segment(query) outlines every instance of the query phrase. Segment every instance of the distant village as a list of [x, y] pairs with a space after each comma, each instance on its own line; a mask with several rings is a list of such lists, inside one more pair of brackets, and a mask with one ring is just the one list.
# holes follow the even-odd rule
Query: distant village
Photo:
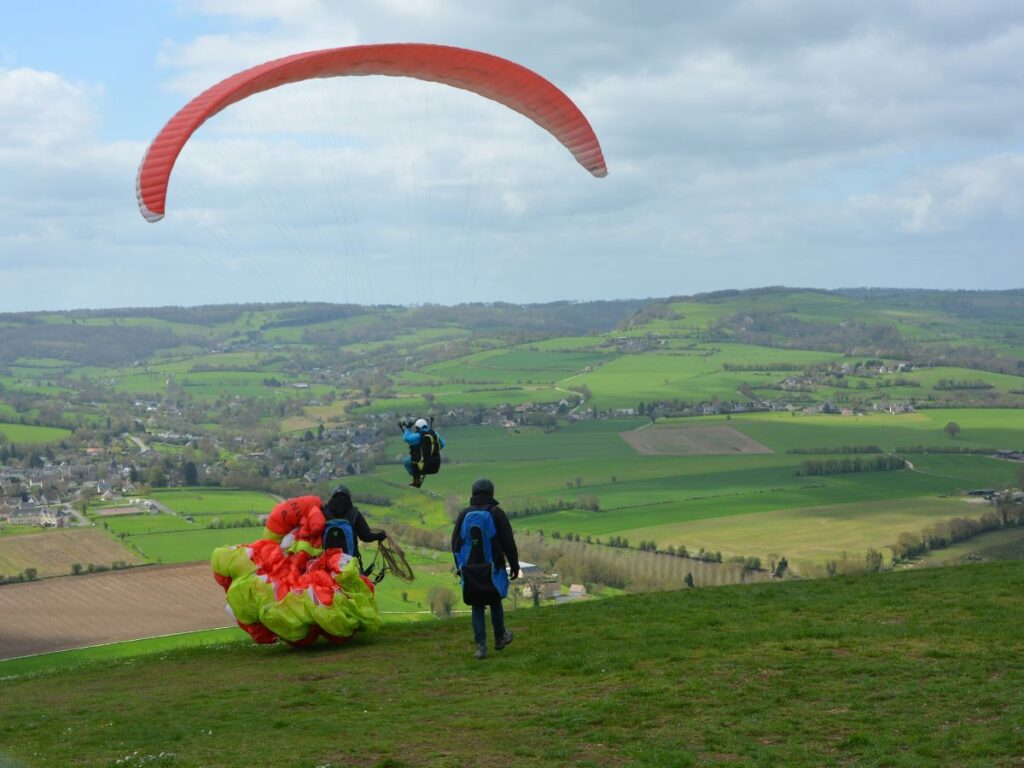
[[[398, 460], [400, 456], [385, 456], [386, 437], [396, 431], [395, 423], [402, 414], [386, 412], [363, 416], [353, 425], [325, 427], [268, 438], [245, 434], [224, 438], [171, 430], [127, 432], [117, 445], [88, 445], [67, 451], [52, 451], [52, 456], [35, 454], [20, 466], [10, 461], [0, 468], [0, 520], [8, 524], [57, 528], [88, 523], [80, 513], [82, 502], [130, 500], [152, 488], [168, 486], [225, 486], [272, 490], [283, 482], [301, 483], [304, 488], [369, 471], [379, 463]], [[440, 428], [462, 424], [492, 425], [512, 430], [529, 427], [555, 429], [565, 421], [644, 417], [652, 418], [739, 414], [760, 411], [784, 411], [812, 414], [854, 415], [855, 410], [828, 400], [804, 406], [761, 399], [704, 402], [690, 407], [670, 402], [641, 403], [638, 407], [598, 410], [574, 394], [555, 403], [506, 404], [487, 409], [450, 408], [438, 414]], [[895, 414], [914, 411], [908, 402], [878, 400], [871, 410]], [[1005, 448], [996, 455], [1005, 460], [1024, 461], [1024, 452]], [[151, 413], [161, 410], [159, 403], [137, 402], [137, 407]], [[182, 450], [170, 453], [158, 449], [162, 446], [177, 446]], [[226, 448], [231, 460], [220, 459]]]
[[[341, 374], [347, 388], [364, 394], [346, 407], [346, 414], [304, 431], [285, 433], [262, 429], [254, 400], [235, 396], [218, 403], [222, 417], [215, 432], [207, 433], [185, 425], [202, 423], [207, 417], [170, 377], [164, 396], [111, 406], [131, 411], [120, 432], [75, 430], [75, 438], [43, 452], [0, 446], [0, 520], [12, 525], [59, 527], [86, 522], [80, 513], [83, 503], [135, 498], [152, 488], [171, 486], [226, 486], [285, 493], [296, 492], [343, 477], [364, 474], [379, 464], [400, 460], [401, 455], [387, 456], [387, 437], [394, 436], [398, 419], [412, 414], [390, 411], [360, 414], [357, 409], [389, 394], [390, 379], [374, 374]], [[898, 375], [915, 370], [911, 364], [870, 361], [830, 364], [795, 370], [778, 379], [778, 367], [735, 366], [731, 369], [763, 376], [775, 375], [771, 382], [741, 385], [733, 398], [692, 403], [681, 400], [659, 400], [610, 409], [595, 408], [587, 386], [570, 387], [557, 402], [508, 403], [488, 408], [446, 407], [432, 396], [425, 398], [441, 429], [457, 425], [492, 425], [511, 430], [530, 428], [553, 430], [570, 421], [644, 417], [650, 420], [777, 411], [848, 416], [870, 411], [894, 414], [913, 413], [918, 403], [884, 396], [890, 386], [917, 386]], [[278, 407], [300, 415], [304, 408], [331, 404], [309, 394], [310, 382], [338, 382], [338, 374], [327, 368], [310, 368], [308, 380], [287, 384], [301, 394]], [[622, 351], [641, 352], [659, 339], [622, 337]], [[823, 385], [839, 391], [834, 398], [814, 400], [814, 391]], [[1020, 453], [1006, 448], [999, 458], [1022, 460]], [[466, 382], [485, 391], [493, 382]], [[274, 379], [263, 382], [267, 386], [286, 386]], [[874, 376], [876, 387], [866, 383]]]

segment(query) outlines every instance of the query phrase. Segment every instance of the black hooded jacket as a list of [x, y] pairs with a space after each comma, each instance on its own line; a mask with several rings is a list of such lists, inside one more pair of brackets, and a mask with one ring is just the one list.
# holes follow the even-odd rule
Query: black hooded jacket
[[[359, 509], [353, 505], [350, 497], [343, 493], [334, 494], [324, 508], [324, 515], [326, 520], [337, 519], [347, 519], [351, 525], [357, 539], [366, 542], [378, 542], [384, 539], [386, 535], [383, 531], [377, 531], [371, 530], [365, 518]], [[358, 557], [358, 542], [355, 542], [356, 552], [351, 554]]]
[[459, 546], [459, 536], [463, 521], [467, 513], [474, 510], [489, 510], [494, 520], [496, 529], [496, 535], [492, 542], [492, 555], [494, 564], [500, 568], [504, 568], [507, 562], [511, 570], [515, 572], [519, 570], [519, 561], [518, 552], [509, 520], [492, 495], [488, 494], [478, 493], [472, 496], [468, 507], [461, 512], [455, 523], [452, 536], [452, 553], [458, 552]]

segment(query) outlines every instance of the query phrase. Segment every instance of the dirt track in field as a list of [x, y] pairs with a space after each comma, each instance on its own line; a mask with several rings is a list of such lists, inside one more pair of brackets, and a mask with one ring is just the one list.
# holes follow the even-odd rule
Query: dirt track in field
[[118, 571], [0, 586], [0, 660], [15, 657], [197, 630], [229, 626], [235, 624], [226, 613], [223, 591], [213, 580], [209, 563], [197, 563], [150, 566]]
[[721, 426], [677, 426], [667, 427], [650, 426], [621, 433], [621, 437], [639, 453], [645, 455], [687, 456], [692, 455], [726, 455], [740, 453], [772, 453], [772, 450], [731, 427]]

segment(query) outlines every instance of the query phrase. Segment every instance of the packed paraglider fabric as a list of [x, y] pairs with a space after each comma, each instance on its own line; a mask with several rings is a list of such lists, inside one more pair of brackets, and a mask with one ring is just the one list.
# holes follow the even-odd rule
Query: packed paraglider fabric
[[322, 549], [320, 545], [325, 522], [319, 497], [307, 496], [288, 500], [276, 505], [268, 518], [263, 538], [255, 542], [218, 548], [212, 553], [211, 562], [215, 580], [225, 589], [228, 610], [240, 626], [258, 643], [272, 643], [280, 639], [294, 645], [307, 645], [322, 637], [331, 642], [342, 643], [358, 631], [374, 631], [380, 626], [380, 619], [372, 582], [360, 573], [358, 562], [340, 549]]

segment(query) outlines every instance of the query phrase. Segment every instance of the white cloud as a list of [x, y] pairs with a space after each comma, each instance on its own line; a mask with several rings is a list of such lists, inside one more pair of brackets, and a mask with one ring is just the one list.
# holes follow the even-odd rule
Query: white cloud
[[974, 227], [1018, 227], [1024, 212], [1024, 154], [1003, 154], [931, 169], [923, 174], [900, 180], [892, 189], [879, 193], [850, 197], [849, 206], [854, 215], [865, 221], [888, 222], [890, 227], [910, 234], [938, 234], [968, 231]]
[[[538, 4], [441, 0], [336, 3], [323, 0], [192, 0], [177, 5], [199, 31], [168, 36], [152, 50], [160, 78], [152, 84], [188, 98], [236, 71], [295, 51], [385, 41], [438, 42], [490, 51], [536, 69], [572, 96], [589, 117], [604, 148], [611, 176], [595, 181], [537, 125], [491, 102], [444, 86], [392, 78], [350, 78], [289, 86], [234, 104], [201, 128], [186, 147], [172, 176], [166, 221], [146, 226], [135, 211], [132, 187], [137, 164], [151, 135], [115, 143], [101, 138], [112, 109], [139, 109], [137, 104], [112, 104], [103, 87], [32, 69], [0, 70], [0, 280], [26, 280], [30, 263], [66, 267], [84, 285], [106, 271], [141, 303], [301, 299], [452, 301], [475, 299], [525, 300], [653, 295], [781, 283], [809, 285], [876, 284], [982, 287], [1024, 284], [1024, 261], [1017, 258], [1024, 235], [1024, 12], [1016, 0], [975, 3], [915, 0], [855, 4], [839, 0], [623, 3], [616, 0]], [[409, 280], [417, 295], [396, 297], [390, 286]], [[85, 289], [77, 285], [62, 301], [77, 302]]]
[[0, 113], [5, 117], [0, 123], [0, 147], [8, 151], [13, 148], [42, 150], [75, 141], [94, 130], [96, 122], [96, 108], [92, 101], [103, 94], [101, 90], [69, 82], [55, 74], [26, 68], [10, 69], [0, 68]]

